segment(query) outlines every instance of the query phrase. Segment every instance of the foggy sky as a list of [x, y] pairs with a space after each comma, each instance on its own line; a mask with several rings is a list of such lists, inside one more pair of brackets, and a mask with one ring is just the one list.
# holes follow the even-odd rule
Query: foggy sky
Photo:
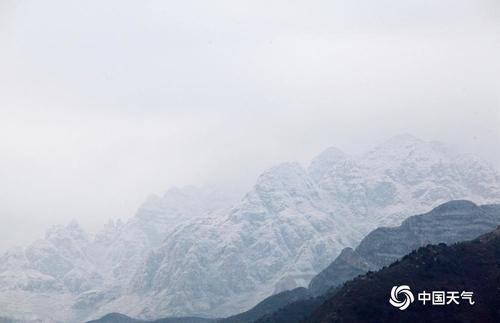
[[500, 6], [497, 0], [261, 1], [32, 1], [0, 0], [0, 249], [38, 239], [48, 226], [75, 219], [92, 231], [111, 218], [129, 218], [149, 194], [162, 194], [168, 187], [212, 183], [244, 189], [266, 168], [283, 161], [306, 162], [330, 145], [352, 154], [360, 153], [398, 133], [411, 133], [425, 140], [442, 140], [500, 166]]

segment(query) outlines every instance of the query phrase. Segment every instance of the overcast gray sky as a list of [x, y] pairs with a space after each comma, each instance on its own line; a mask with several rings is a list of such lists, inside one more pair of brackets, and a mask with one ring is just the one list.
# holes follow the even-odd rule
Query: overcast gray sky
[[276, 163], [293, 160], [305, 162], [328, 146], [336, 146], [349, 153], [358, 153], [398, 133], [410, 133], [427, 140], [442, 140], [500, 165], [500, 6], [497, 0], [452, 0], [206, 1], [69, 1], [0, 0], [0, 249], [37, 239], [50, 224], [64, 223], [74, 218], [91, 231], [110, 218], [129, 218], [148, 194], [165, 192], [169, 187], [214, 182], [247, 187], [262, 170]]

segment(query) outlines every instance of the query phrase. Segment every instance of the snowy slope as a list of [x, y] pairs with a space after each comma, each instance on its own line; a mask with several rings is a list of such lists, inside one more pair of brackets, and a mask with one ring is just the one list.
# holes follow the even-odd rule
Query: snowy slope
[[298, 286], [306, 286], [312, 277], [323, 269], [346, 247], [355, 247], [367, 233], [379, 226], [398, 225], [411, 214], [420, 213], [451, 199], [467, 199], [479, 204], [500, 202], [500, 176], [494, 168], [474, 157], [457, 153], [440, 143], [425, 142], [406, 135], [396, 137], [360, 156], [350, 156], [335, 148], [328, 149], [313, 159], [307, 169], [296, 163], [285, 163], [274, 167], [263, 173], [249, 192], [237, 199], [233, 194], [214, 189], [172, 189], [163, 196], [148, 199], [133, 218], [126, 222], [110, 222], [94, 237], [88, 237], [75, 223], [50, 230], [45, 238], [24, 249], [13, 250], [0, 257], [0, 309], [6, 309], [4, 315], [64, 322], [76, 322], [114, 312], [145, 318], [153, 318], [172, 315], [223, 316], [243, 311], [273, 293]]
[[48, 322], [68, 322], [74, 317], [75, 311], [72, 307], [75, 296], [102, 284], [103, 278], [96, 267], [89, 249], [91, 240], [76, 222], [72, 222], [65, 226], [55, 226], [47, 231], [45, 238], [36, 241], [24, 249], [18, 248], [5, 252], [0, 259], [0, 307], [4, 316], [31, 321], [42, 319]]
[[161, 239], [181, 223], [218, 210], [223, 213], [229, 209], [234, 200], [233, 193], [222, 193], [213, 187], [202, 188], [187, 187], [182, 189], [175, 188], [170, 190], [162, 197], [152, 196], [140, 207], [135, 216], [125, 223], [119, 220], [109, 222], [93, 237], [89, 237], [74, 220], [66, 226], [55, 226], [47, 231], [45, 238], [36, 241], [26, 248], [15, 248], [4, 253], [0, 258], [0, 308], [3, 316], [31, 322], [80, 322], [90, 315], [94, 314], [97, 306], [110, 302], [129, 293], [132, 276], [143, 264], [149, 253], [160, 244]]
[[[424, 211], [451, 199], [470, 199], [479, 203], [500, 202], [500, 176], [492, 167], [474, 157], [459, 154], [442, 144], [422, 141], [407, 135], [394, 138], [363, 155], [351, 157], [334, 148], [328, 149], [313, 160], [307, 170], [295, 163], [287, 163], [274, 167], [260, 176], [252, 190], [227, 214], [200, 218], [177, 228], [148, 259], [143, 268], [136, 273], [133, 294], [138, 296], [140, 305], [126, 313], [140, 317], [155, 317], [160, 313], [170, 315], [189, 315], [218, 316], [230, 314], [247, 309], [264, 297], [281, 290], [307, 285], [310, 278], [328, 265], [345, 246], [355, 246], [364, 235], [379, 226], [398, 225], [409, 215]], [[102, 313], [119, 310], [120, 300], [101, 309]]]

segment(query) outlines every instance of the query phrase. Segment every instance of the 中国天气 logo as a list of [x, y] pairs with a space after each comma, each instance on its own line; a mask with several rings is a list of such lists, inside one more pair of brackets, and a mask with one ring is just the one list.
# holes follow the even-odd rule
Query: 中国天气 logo
[[411, 303], [414, 302], [414, 296], [410, 289], [411, 288], [407, 285], [403, 285], [399, 286], [393, 286], [392, 291], [391, 289], [390, 299], [389, 301], [391, 305], [400, 309], [400, 310], [404, 310], [408, 308]]
[[[416, 294], [418, 302], [425, 306], [428, 305], [457, 305], [465, 300], [470, 305], [474, 305], [475, 301], [473, 298], [475, 292], [467, 291], [445, 291], [441, 290], [437, 291], [425, 291], [425, 290]], [[402, 311], [407, 309], [415, 300], [415, 298], [408, 285], [403, 285], [399, 286], [393, 286], [391, 290], [389, 303], [393, 306]]]

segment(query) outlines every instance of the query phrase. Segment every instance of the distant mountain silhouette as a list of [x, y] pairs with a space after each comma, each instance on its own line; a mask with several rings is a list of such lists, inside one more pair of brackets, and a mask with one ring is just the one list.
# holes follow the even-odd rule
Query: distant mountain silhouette
[[311, 294], [309, 293], [308, 289], [304, 288], [298, 288], [291, 290], [282, 292], [267, 298], [248, 311], [226, 318], [216, 321], [219, 323], [242, 323], [253, 322], [257, 319], [275, 311], [289, 304], [306, 299], [310, 298]]
[[90, 321], [86, 323], [142, 323], [147, 321], [145, 321], [131, 318], [125, 315], [117, 313], [110, 313], [99, 319]]
[[214, 320], [202, 318], [190, 317], [168, 318], [160, 319], [152, 321], [149, 321], [134, 319], [125, 315], [117, 313], [110, 313], [99, 319], [93, 320], [86, 323], [205, 323], [214, 322]]
[[333, 286], [337, 286], [369, 270], [377, 270], [398, 260], [405, 255], [418, 248], [430, 244], [445, 243], [449, 244], [473, 239], [496, 228], [500, 223], [500, 205], [489, 205], [479, 206], [469, 201], [457, 200], [442, 204], [426, 214], [414, 216], [407, 219], [398, 227], [384, 227], [375, 229], [362, 240], [356, 249], [346, 248], [341, 253], [328, 267], [312, 279], [308, 288], [312, 294], [318, 296], [323, 294]]
[[[459, 243], [449, 246], [442, 244], [423, 247], [411, 253], [399, 261], [375, 273], [370, 272], [347, 283], [336, 293], [314, 311], [312, 315], [303, 321], [317, 323], [330, 322], [334, 323], [355, 322], [363, 323], [374, 322], [398, 323], [429, 322], [454, 322], [489, 323], [500, 322], [500, 226], [495, 231], [484, 235], [472, 241]], [[416, 301], [403, 312], [389, 304], [389, 295], [393, 285], [408, 285], [415, 291], [431, 291], [435, 290], [454, 291], [474, 291], [474, 305], [461, 301], [459, 305], [434, 306]]]

